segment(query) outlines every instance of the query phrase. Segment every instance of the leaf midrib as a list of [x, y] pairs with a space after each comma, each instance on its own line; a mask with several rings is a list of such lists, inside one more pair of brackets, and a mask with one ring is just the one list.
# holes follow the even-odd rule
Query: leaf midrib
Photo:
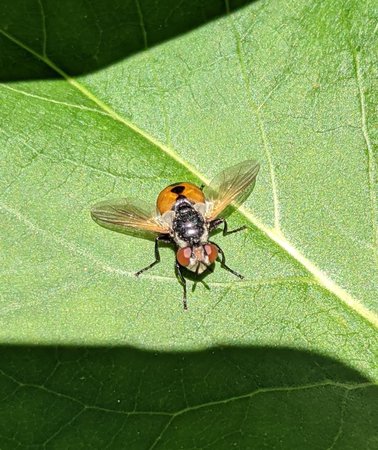
[[[292, 244], [288, 241], [282, 232], [267, 226], [262, 222], [250, 211], [244, 207], [239, 207], [239, 212], [267, 237], [274, 242], [292, 258], [309, 272], [314, 278], [320, 287], [337, 297], [341, 302], [363, 318], [373, 327], [378, 328], [378, 317], [375, 313], [364, 306], [359, 300], [355, 298], [335, 282], [324, 272], [311, 261], [307, 258]], [[178, 154], [175, 150], [161, 142], [139, 127], [121, 116], [104, 102], [96, 97], [93, 93], [68, 75], [46, 56], [40, 54], [16, 38], [0, 28], [0, 33], [8, 39], [20, 47], [28, 52], [51, 68], [72, 86], [97, 105], [112, 118], [126, 126], [144, 138], [181, 165], [204, 183], [208, 184], [210, 180], [208, 179], [192, 165]]]

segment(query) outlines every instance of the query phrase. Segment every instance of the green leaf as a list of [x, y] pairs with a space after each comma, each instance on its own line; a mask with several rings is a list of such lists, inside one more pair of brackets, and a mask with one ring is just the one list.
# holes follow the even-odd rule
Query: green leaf
[[[376, 448], [377, 339], [378, 233], [376, 129], [374, 125], [376, 47], [373, 1], [319, 1], [193, 2], [112, 2], [3, 1], [0, 7], [1, 176], [0, 181], [1, 238], [0, 337], [2, 343], [0, 443], [2, 448], [232, 448]], [[166, 185], [179, 181], [205, 182], [224, 168], [252, 157], [262, 164], [255, 190], [241, 209], [229, 217], [230, 228], [247, 224], [248, 231], [227, 237], [216, 234], [214, 240], [223, 248], [229, 265], [246, 276], [242, 282], [220, 268], [196, 283], [189, 280], [189, 312], [182, 311], [182, 290], [173, 272], [174, 253], [170, 247], [161, 248], [162, 263], [136, 280], [133, 273], [153, 260], [153, 242], [107, 231], [97, 226], [88, 215], [91, 205], [106, 198], [127, 196], [152, 202]]]

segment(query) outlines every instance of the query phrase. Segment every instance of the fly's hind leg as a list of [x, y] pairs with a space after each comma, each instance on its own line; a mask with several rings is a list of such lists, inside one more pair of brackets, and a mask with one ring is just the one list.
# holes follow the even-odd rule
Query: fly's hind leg
[[213, 220], [210, 224], [210, 228], [209, 231], [211, 231], [215, 229], [221, 225], [222, 223], [223, 225], [223, 234], [224, 236], [232, 234], [243, 230], [247, 228], [245, 225], [230, 231], [229, 232], [227, 222], [225, 219], [221, 218]]
[[160, 262], [159, 244], [159, 240], [160, 241], [167, 243], [171, 243], [171, 238], [167, 235], [160, 235], [155, 238], [155, 250], [154, 248], [155, 256], [155, 261], [154, 261], [150, 264], [144, 268], [135, 273], [136, 276], [138, 276], [144, 272], [150, 269], [154, 266]]
[[181, 267], [179, 263], [176, 260], [175, 265], [175, 271], [181, 285], [182, 285], [183, 289], [183, 304], [184, 310], [187, 310], [188, 309], [187, 304], [187, 293], [186, 280], [183, 275], [181, 271]]
[[225, 259], [225, 255], [222, 249], [215, 243], [211, 241], [208, 242], [212, 244], [218, 249], [219, 256], [220, 254], [221, 256], [221, 262], [220, 260], [221, 267], [225, 269], [234, 275], [241, 279], [244, 279], [244, 276], [235, 271], [228, 266], [226, 264]]

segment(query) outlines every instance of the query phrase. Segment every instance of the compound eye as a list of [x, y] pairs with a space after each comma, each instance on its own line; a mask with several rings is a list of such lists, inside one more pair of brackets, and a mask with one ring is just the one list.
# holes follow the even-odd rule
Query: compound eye
[[190, 264], [190, 260], [192, 253], [192, 251], [190, 247], [186, 247], [178, 250], [176, 256], [177, 260], [179, 263], [181, 265], [185, 267], [189, 265]]
[[209, 261], [211, 264], [214, 263], [218, 256], [218, 250], [216, 246], [212, 244], [205, 244], [204, 247], [205, 252], [208, 257]]

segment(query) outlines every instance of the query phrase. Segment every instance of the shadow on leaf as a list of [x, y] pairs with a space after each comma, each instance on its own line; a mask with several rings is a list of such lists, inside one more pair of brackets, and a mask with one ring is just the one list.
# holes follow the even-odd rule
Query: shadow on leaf
[[286, 348], [217, 348], [189, 353], [169, 353], [144, 351], [130, 348], [86, 348], [3, 346], [1, 364], [1, 394], [2, 402], [0, 426], [1, 448], [113, 448], [149, 449], [198, 448], [230, 449], [236, 446], [243, 449], [258, 448], [368, 448], [375, 438], [371, 433], [377, 421], [377, 387], [357, 372], [330, 358]]
[[114, 63], [140, 51], [145, 50], [196, 28], [250, 3], [256, 0], [230, 0], [229, 5], [222, 0], [215, 0], [208, 2], [201, 0], [179, 2], [172, 0], [161, 2], [150, 0], [94, 0], [90, 2], [80, 0], [31, 2], [23, 0], [2, 0], [0, 8], [0, 81], [10, 81], [56, 77], [59, 75], [46, 63], [52, 63], [71, 76], [79, 75], [94, 71]]

